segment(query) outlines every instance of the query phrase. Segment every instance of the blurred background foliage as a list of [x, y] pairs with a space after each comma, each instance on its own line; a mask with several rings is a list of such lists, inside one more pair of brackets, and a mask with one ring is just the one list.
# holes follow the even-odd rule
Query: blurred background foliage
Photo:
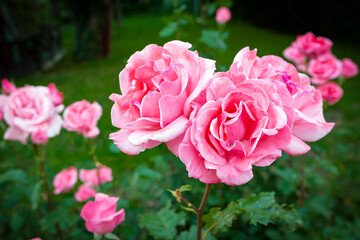
[[[162, 145], [135, 156], [129, 156], [120, 152], [107, 137], [117, 129], [111, 125], [110, 114], [112, 103], [108, 98], [111, 93], [120, 93], [118, 75], [131, 55], [151, 43], [161, 45], [173, 39], [189, 41], [202, 57], [210, 56], [216, 60], [218, 69], [227, 70], [237, 52], [244, 47], [257, 48], [259, 56], [272, 54], [282, 57], [282, 51], [294, 41], [297, 35], [310, 31], [329, 38], [334, 42], [333, 51], [338, 58], [348, 57], [360, 66], [360, 52], [357, 16], [360, 10], [358, 1], [275, 2], [267, 1], [145, 0], [95, 0], [81, 1], [59, 0], [7, 0], [0, 3], [1, 15], [1, 51], [0, 66], [8, 64], [10, 41], [18, 49], [24, 49], [24, 44], [32, 35], [43, 34], [43, 26], [54, 26], [60, 29], [60, 47], [35, 48], [35, 52], [42, 55], [39, 61], [42, 65], [23, 72], [23, 68], [14, 68], [9, 72], [2, 66], [1, 77], [9, 77], [17, 86], [30, 85], [47, 85], [53, 81], [63, 94], [65, 106], [82, 99], [99, 102], [103, 109], [103, 115], [99, 122], [100, 134], [95, 140], [97, 146], [96, 153], [101, 163], [113, 169], [114, 181], [105, 185], [103, 190], [120, 197], [118, 208], [125, 207], [127, 220], [114, 230], [121, 239], [153, 239], [146, 229], [139, 226], [138, 220], [142, 214], [156, 214], [165, 206], [170, 206], [179, 218], [179, 223], [185, 218], [187, 224], [178, 224], [176, 232], [187, 231], [196, 223], [195, 215], [189, 212], [184, 214], [177, 203], [166, 189], [175, 189], [185, 184], [193, 185], [193, 190], [183, 195], [197, 206], [205, 187], [197, 180], [188, 178], [184, 165]], [[228, 186], [220, 183], [213, 187], [205, 212], [214, 206], [224, 208], [231, 202], [263, 191], [274, 192], [279, 203], [294, 204], [305, 224], [294, 232], [288, 232], [283, 222], [266, 226], [249, 224], [246, 214], [239, 215], [228, 232], [215, 234], [216, 239], [360, 239], [360, 177], [360, 128], [360, 96], [358, 92], [360, 81], [358, 76], [344, 83], [344, 96], [337, 105], [325, 107], [325, 118], [336, 123], [332, 132], [319, 142], [312, 144], [312, 151], [305, 156], [293, 157], [285, 155], [266, 168], [254, 167], [254, 179], [241, 186]], [[47, 239], [56, 239], [55, 224], [59, 223], [67, 239], [91, 239], [92, 235], [87, 232], [79, 213], [83, 203], [76, 203], [72, 192], [53, 197], [55, 209], [51, 214], [47, 212], [38, 170], [31, 146], [24, 146], [19, 143], [0, 140], [0, 239], [26, 239], [37, 236]], [[46, 169], [50, 184], [56, 173], [66, 167], [93, 168], [92, 161], [87, 154], [86, 144], [82, 136], [63, 130], [60, 135], [50, 140], [46, 147]], [[214, 18], [215, 9], [220, 6], [230, 6], [233, 18], [227, 24], [226, 50], [222, 51], [210, 47], [201, 40], [202, 31], [217, 28]], [[36, 58], [27, 57], [25, 63], [20, 61], [20, 56], [33, 56], [31, 51], [18, 50], [16, 61], [22, 64], [33, 64]], [[176, 28], [173, 34], [164, 34], [164, 29], [170, 22], [176, 22]], [[48, 62], [53, 62], [50, 67], [44, 67]]]

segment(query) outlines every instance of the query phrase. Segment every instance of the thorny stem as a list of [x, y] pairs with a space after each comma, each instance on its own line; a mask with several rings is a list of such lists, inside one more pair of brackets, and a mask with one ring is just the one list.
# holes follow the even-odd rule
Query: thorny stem
[[177, 193], [181, 201], [185, 203], [188, 207], [192, 208], [197, 214], [198, 212], [198, 208], [197, 208], [183, 197], [180, 192], [181, 191], [177, 190]]
[[[40, 170], [42, 177], [43, 182], [46, 193], [46, 197], [48, 208], [50, 212], [54, 210], [53, 203], [51, 197], [51, 195], [47, 179], [45, 168], [45, 157], [44, 155], [45, 151], [41, 151], [40, 153], [38, 146], [35, 144], [33, 144], [33, 147], [35, 155], [36, 158], [39, 163]], [[62, 232], [58, 224], [55, 225], [55, 226], [59, 239], [62, 239]]]

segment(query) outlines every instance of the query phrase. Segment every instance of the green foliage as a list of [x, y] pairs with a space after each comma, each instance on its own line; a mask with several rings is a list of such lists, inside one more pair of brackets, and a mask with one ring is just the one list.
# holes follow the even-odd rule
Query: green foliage
[[255, 225], [260, 224], [267, 226], [270, 223], [275, 223], [283, 220], [287, 229], [294, 231], [298, 227], [302, 225], [302, 221], [295, 210], [294, 206], [287, 206], [286, 204], [278, 205], [275, 200], [274, 192], [262, 192], [258, 194], [254, 194], [246, 198], [241, 199], [236, 202], [231, 202], [226, 208], [222, 210], [219, 208], [211, 208], [208, 214], [204, 216], [205, 228], [210, 229], [215, 233], [226, 231], [231, 227], [233, 222], [240, 213], [247, 214], [247, 217], [250, 223]]
[[142, 228], [146, 228], [155, 239], [173, 239], [176, 235], [176, 227], [180, 225], [180, 226], [185, 224], [185, 213], [181, 212], [177, 213], [167, 205], [155, 214], [143, 214], [139, 215], [139, 223]]
[[201, 33], [201, 37], [199, 41], [205, 44], [209, 47], [216, 50], [225, 51], [228, 49], [227, 45], [224, 41], [228, 38], [229, 34], [228, 32], [222, 32], [217, 30], [213, 30], [203, 29]]
[[[180, 233], [176, 240], [187, 240], [196, 239], [197, 229], [198, 228], [194, 225], [192, 225], [189, 230], [190, 231], [184, 231]], [[202, 240], [216, 240], [216, 238], [212, 235], [208, 233], [207, 233], [204, 239]], [[205, 232], [203, 229], [202, 232], [202, 237]]]
[[26, 183], [27, 181], [27, 175], [25, 171], [21, 169], [11, 169], [0, 175], [0, 184], [5, 182], [9, 182]]

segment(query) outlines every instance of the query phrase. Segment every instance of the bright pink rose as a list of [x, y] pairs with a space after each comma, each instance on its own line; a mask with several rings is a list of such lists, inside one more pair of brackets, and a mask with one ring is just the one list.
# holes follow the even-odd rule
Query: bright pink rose
[[69, 167], [69, 169], [64, 169], [56, 175], [54, 179], [53, 178], [54, 194], [58, 194], [66, 192], [72, 189], [73, 188], [77, 181], [77, 170], [76, 168], [72, 166], [73, 167]]
[[334, 79], [340, 76], [342, 69], [342, 62], [333, 55], [331, 54], [327, 54], [320, 57], [313, 59], [310, 60], [308, 68], [308, 72], [311, 76], [312, 77], [311, 82], [315, 84], [323, 84], [329, 80]]
[[200, 94], [192, 103], [194, 110], [191, 116], [191, 125], [187, 130], [183, 141], [180, 145], [179, 156], [186, 166], [190, 177], [199, 178], [201, 182], [210, 183], [222, 182], [231, 185], [237, 185], [244, 184], [252, 178], [252, 166], [267, 166], [281, 156], [283, 150], [291, 155], [303, 154], [311, 148], [302, 141], [315, 141], [327, 134], [334, 125], [324, 122], [322, 111], [322, 102], [321, 95], [310, 84], [309, 78], [302, 74], [298, 73], [294, 66], [275, 56], [265, 56], [261, 58], [256, 56], [256, 50], [249, 51], [249, 48], [244, 48], [236, 56], [228, 72], [215, 74], [209, 87]]
[[125, 212], [123, 208], [116, 213], [116, 205], [119, 198], [117, 197], [110, 197], [102, 193], [97, 193], [95, 196], [95, 201], [88, 201], [84, 206], [81, 211], [81, 216], [85, 221], [86, 229], [90, 232], [98, 234], [104, 234], [112, 232], [116, 227], [118, 225], [125, 220]]
[[50, 92], [50, 96], [55, 106], [61, 105], [63, 102], [63, 93], [58, 91], [54, 83], [50, 83], [48, 86], [49, 92]]
[[37, 131], [33, 133], [32, 132], [31, 138], [33, 143], [36, 144], [41, 145], [45, 144], [48, 140], [48, 138], [45, 132], [44, 132], [40, 130]]
[[231, 18], [231, 12], [229, 8], [225, 7], [221, 7], [217, 9], [216, 14], [216, 18], [215, 16], [216, 22], [218, 22], [220, 24], [224, 24], [230, 20]]
[[309, 32], [304, 35], [301, 35], [297, 36], [296, 40], [293, 44], [307, 57], [310, 58], [321, 56], [321, 55], [329, 53], [332, 47], [332, 41], [327, 38], [323, 37], [316, 37], [313, 33]]
[[2, 94], [0, 94], [0, 120], [1, 122], [4, 116], [4, 109], [7, 102], [8, 97], [6, 95]]
[[112, 124], [116, 127], [121, 129], [120, 131], [110, 134], [110, 138], [124, 153], [132, 155], [138, 154], [148, 148], [153, 148], [164, 141], [173, 153], [177, 154], [179, 144], [184, 134], [189, 115], [191, 111], [190, 102], [205, 88], [213, 74], [215, 67], [215, 61], [202, 58], [198, 56], [197, 52], [189, 51], [191, 44], [179, 41], [172, 41], [167, 43], [163, 47], [152, 44], [147, 46], [141, 51], [136, 53], [131, 56], [125, 68], [120, 72], [120, 86], [122, 95], [117, 94], [113, 94], [109, 97], [114, 103], [111, 112]]
[[102, 114], [102, 109], [100, 105], [96, 102], [91, 103], [85, 100], [75, 102], [66, 108], [63, 115], [64, 119], [64, 127], [69, 131], [74, 131], [82, 135], [87, 138], [95, 138], [100, 132], [97, 126], [98, 121]]
[[106, 182], [109, 182], [113, 180], [111, 167], [110, 169], [109, 167], [103, 165], [99, 165], [98, 168], [94, 169], [87, 170], [83, 169], [80, 170], [79, 175], [80, 180], [83, 182], [93, 186], [99, 186], [99, 181], [100, 179], [100, 184], [102, 184]]
[[331, 106], [332, 105], [336, 103], [342, 98], [343, 94], [343, 90], [339, 85], [334, 82], [329, 82], [327, 83], [319, 86], [316, 88], [320, 91], [324, 101], [328, 102]]
[[4, 135], [4, 139], [11, 140], [17, 140], [25, 144], [29, 135], [38, 131], [44, 132], [48, 138], [54, 137], [60, 133], [62, 123], [62, 119], [59, 114], [63, 109], [63, 105], [55, 106], [52, 102], [48, 88], [40, 86], [37, 87], [33, 86], [27, 86], [22, 88], [18, 88], [8, 96], [8, 100], [4, 110], [4, 119], [9, 126]]
[[297, 68], [302, 71], [305, 71], [306, 69], [306, 56], [301, 52], [299, 48], [297, 48], [293, 43], [290, 47], [286, 48], [283, 52], [284, 57], [295, 63]]
[[341, 75], [346, 78], [350, 78], [356, 76], [358, 73], [358, 67], [352, 60], [348, 58], [344, 58], [342, 61], [342, 70]]
[[75, 199], [79, 202], [85, 201], [86, 200], [90, 198], [95, 196], [96, 192], [92, 187], [86, 184], [81, 184], [78, 189], [75, 193]]
[[2, 91], [5, 95], [9, 95], [16, 90], [16, 86], [9, 81], [7, 80], [9, 79], [2, 79], [1, 83], [2, 85]]

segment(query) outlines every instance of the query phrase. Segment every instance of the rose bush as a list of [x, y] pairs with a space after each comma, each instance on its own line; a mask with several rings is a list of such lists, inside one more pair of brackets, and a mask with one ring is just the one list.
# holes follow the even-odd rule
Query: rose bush
[[21, 88], [18, 88], [9, 95], [3, 110], [4, 114], [4, 118], [9, 127], [4, 134], [4, 138], [8, 140], [16, 140], [25, 144], [29, 135], [39, 131], [44, 132], [48, 139], [59, 134], [62, 126], [62, 119], [59, 113], [63, 110], [64, 106], [62, 104], [58, 105], [54, 105], [49, 88], [41, 86], [26, 86]]
[[100, 132], [97, 126], [98, 121], [102, 114], [102, 107], [96, 102], [91, 103], [86, 100], [82, 100], [73, 103], [67, 107], [64, 111], [63, 115], [64, 119], [64, 128], [70, 131], [74, 131], [82, 135], [86, 138], [95, 138]]
[[125, 212], [123, 208], [116, 213], [116, 204], [119, 199], [118, 197], [110, 197], [105, 194], [101, 193], [97, 193], [95, 196], [95, 201], [90, 201], [85, 204], [81, 211], [81, 216], [85, 221], [85, 225], [87, 230], [94, 233], [99, 234], [103, 234], [112, 232], [115, 228], [115, 227], [125, 220]]
[[207, 85], [215, 70], [215, 61], [199, 57], [197, 53], [189, 50], [191, 44], [179, 41], [172, 41], [167, 43], [163, 47], [152, 44], [147, 46], [143, 50], [132, 55], [129, 60], [125, 68], [121, 72], [119, 77], [120, 83], [121, 95], [117, 94], [113, 94], [109, 97], [114, 103], [111, 112], [112, 124], [116, 127], [122, 129], [117, 132], [110, 134], [110, 137], [123, 153], [134, 155], [165, 142], [170, 150], [176, 154], [178, 151], [178, 145], [182, 139], [191, 110], [190, 103]]
[[192, 103], [194, 110], [190, 118], [192, 122], [187, 130], [183, 141], [180, 145], [179, 156], [186, 166], [190, 177], [199, 178], [201, 182], [210, 183], [222, 182], [231, 185], [237, 185], [244, 184], [252, 178], [252, 165], [259, 166], [267, 166], [281, 156], [282, 150], [293, 155], [306, 153], [310, 148], [304, 141], [315, 141], [326, 135], [332, 128], [334, 124], [325, 122], [322, 112], [322, 103], [321, 94], [311, 85], [308, 77], [298, 73], [294, 66], [275, 56], [265, 56], [261, 58], [256, 56], [256, 50], [250, 51], [249, 48], [244, 48], [236, 56], [228, 72], [215, 74], [209, 87], [196, 99]]

